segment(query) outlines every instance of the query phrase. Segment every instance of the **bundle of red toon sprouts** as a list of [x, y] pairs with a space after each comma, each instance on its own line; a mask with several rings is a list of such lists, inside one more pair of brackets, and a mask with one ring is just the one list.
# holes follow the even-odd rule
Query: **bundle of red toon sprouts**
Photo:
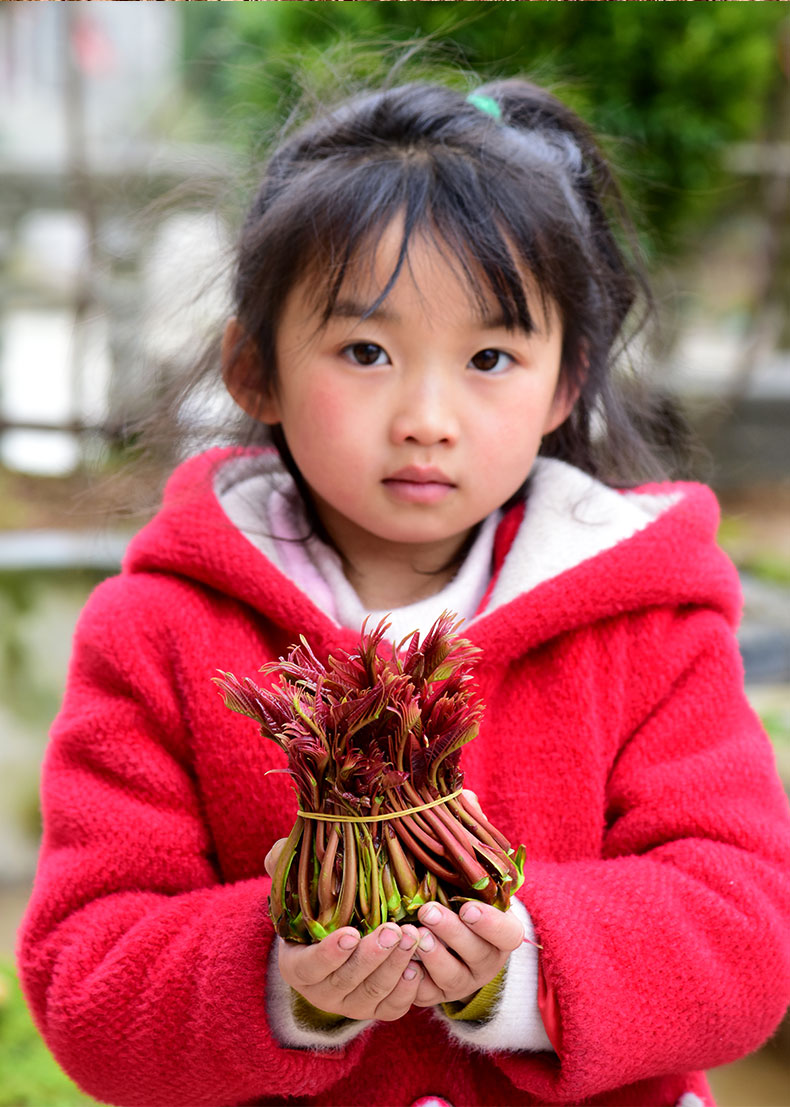
[[385, 648], [386, 619], [368, 634], [364, 625], [357, 653], [330, 657], [324, 666], [303, 636], [285, 657], [259, 670], [280, 679], [267, 689], [227, 672], [215, 679], [229, 708], [254, 719], [263, 735], [285, 750], [288, 772], [295, 783], [299, 805], [296, 820], [280, 854], [272, 883], [269, 909], [279, 936], [306, 944], [349, 924], [367, 934], [386, 920], [413, 921], [420, 905], [432, 899], [456, 910], [469, 898], [507, 909], [511, 895], [523, 882], [524, 845], [516, 850], [462, 793], [461, 748], [477, 735], [484, 706], [473, 690], [471, 671], [478, 649], [455, 633], [461, 623], [446, 611], [422, 639], [417, 631], [395, 646]]

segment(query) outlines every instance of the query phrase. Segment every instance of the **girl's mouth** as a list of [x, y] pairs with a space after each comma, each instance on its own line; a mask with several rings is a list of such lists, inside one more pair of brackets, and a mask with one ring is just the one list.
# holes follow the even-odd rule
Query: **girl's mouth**
[[432, 467], [409, 466], [397, 471], [382, 482], [391, 496], [401, 502], [430, 504], [437, 503], [448, 495], [456, 487], [450, 478], [440, 470]]

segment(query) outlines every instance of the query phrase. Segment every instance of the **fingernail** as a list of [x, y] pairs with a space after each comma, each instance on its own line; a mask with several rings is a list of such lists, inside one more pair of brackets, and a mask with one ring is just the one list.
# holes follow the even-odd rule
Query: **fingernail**
[[338, 944], [341, 949], [348, 950], [353, 949], [357, 944], [359, 940], [359, 934], [345, 933], [339, 939]]
[[461, 919], [466, 923], [473, 923], [479, 920], [481, 916], [481, 912], [479, 908], [473, 904], [466, 904], [460, 914]]
[[409, 965], [404, 971], [402, 975], [404, 979], [408, 980], [412, 980], [417, 974], [417, 969]]
[[378, 938], [379, 945], [384, 948], [392, 948], [399, 942], [400, 936], [400, 932], [388, 927], [386, 927], [379, 931]]
[[415, 935], [407, 932], [403, 932], [399, 946], [400, 949], [405, 950], [411, 949], [415, 946], [417, 939]]
[[432, 934], [427, 931], [422, 931], [419, 940], [420, 949], [428, 951], [434, 948], [435, 940]]
[[420, 909], [419, 916], [422, 922], [430, 924], [438, 922], [441, 916], [441, 912], [437, 906], [433, 904], [430, 904]]

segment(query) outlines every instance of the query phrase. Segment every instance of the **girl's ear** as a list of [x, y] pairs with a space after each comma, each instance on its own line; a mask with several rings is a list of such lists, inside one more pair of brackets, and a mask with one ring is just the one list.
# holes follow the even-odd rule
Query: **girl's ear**
[[562, 425], [571, 413], [584, 384], [584, 376], [571, 383], [564, 375], [558, 383], [551, 408], [542, 434], [549, 434]]
[[571, 413], [587, 380], [589, 369], [589, 348], [587, 342], [583, 342], [576, 356], [576, 364], [572, 370], [562, 366], [552, 406], [550, 410], [544, 434], [551, 433], [562, 425]]
[[221, 362], [223, 379], [226, 387], [237, 404], [254, 419], [271, 425], [280, 422], [279, 406], [275, 395], [266, 382], [266, 378], [255, 343], [246, 333], [237, 319], [233, 316], [225, 326], [221, 348]]

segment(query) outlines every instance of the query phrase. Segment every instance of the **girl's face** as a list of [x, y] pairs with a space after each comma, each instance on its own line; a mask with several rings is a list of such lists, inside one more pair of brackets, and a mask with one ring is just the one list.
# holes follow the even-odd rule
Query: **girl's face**
[[408, 260], [384, 303], [369, 319], [360, 318], [395, 268], [403, 231], [396, 220], [385, 233], [371, 269], [360, 267], [344, 281], [329, 323], [321, 327], [321, 309], [310, 299], [308, 283], [295, 287], [286, 301], [277, 336], [278, 389], [256, 412], [268, 424], [280, 423], [294, 460], [312, 492], [322, 523], [351, 565], [389, 547], [409, 556], [423, 569], [445, 564], [457, 553], [472, 528], [515, 493], [530, 472], [543, 436], [565, 420], [572, 403], [559, 386], [562, 329], [555, 311], [543, 319], [537, 296], [529, 304], [540, 328], [531, 334], [504, 328], [494, 296], [483, 312], [462, 278], [427, 239], [412, 242]]

